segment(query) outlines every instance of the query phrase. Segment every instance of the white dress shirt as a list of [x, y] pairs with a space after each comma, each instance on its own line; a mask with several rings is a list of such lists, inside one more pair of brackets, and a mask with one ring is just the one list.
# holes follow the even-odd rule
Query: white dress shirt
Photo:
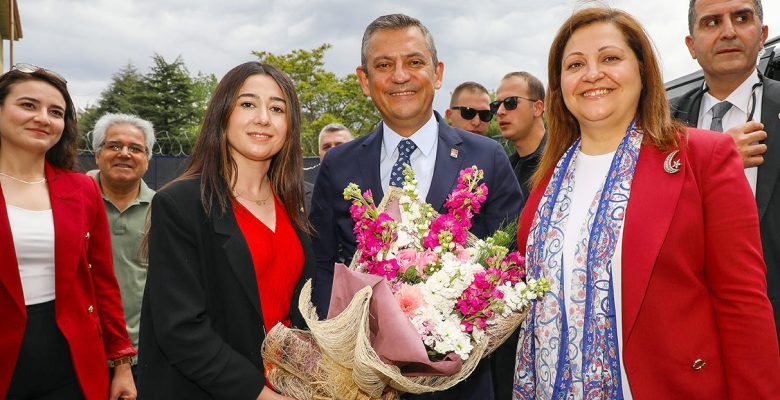
[[[749, 113], [754, 110], [752, 121], [761, 121], [761, 114], [763, 87], [761, 86], [757, 87], [755, 91], [755, 104], [751, 95], [753, 88], [759, 81], [758, 71], [747, 79], [728, 96], [724, 101], [730, 102], [733, 106], [724, 116], [722, 120], [724, 132], [731, 128], [747, 123], [747, 118]], [[698, 123], [698, 127], [704, 129], [709, 129], [713, 115], [712, 108], [721, 101], [713, 97], [709, 92], [705, 92], [702, 98]], [[756, 190], [757, 172], [757, 167], [753, 167], [744, 169], [747, 180], [755, 197]]]
[[[436, 151], [438, 140], [438, 123], [433, 113], [427, 123], [409, 137], [417, 147], [410, 156], [411, 166], [414, 172], [418, 190], [421, 199], [426, 199], [431, 185], [436, 159]], [[380, 175], [383, 192], [387, 192], [389, 185], [393, 166], [399, 157], [398, 144], [405, 138], [394, 131], [383, 121], [383, 131], [382, 148], [380, 154]]]

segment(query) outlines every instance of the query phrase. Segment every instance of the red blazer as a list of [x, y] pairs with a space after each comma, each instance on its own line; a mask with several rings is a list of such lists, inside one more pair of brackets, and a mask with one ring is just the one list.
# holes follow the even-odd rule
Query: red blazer
[[[771, 307], [767, 297], [766, 269], [763, 261], [756, 205], [731, 138], [690, 128], [687, 142], [675, 158], [682, 162], [679, 172], [671, 174], [664, 171], [666, 155], [650, 144], [642, 144], [625, 217], [622, 256], [623, 360], [633, 396], [636, 400], [655, 399], [780, 399], [780, 357]], [[525, 244], [533, 217], [550, 176], [531, 193], [520, 219], [517, 242]]]
[[[137, 354], [127, 335], [118, 286], [113, 270], [110, 238], [104, 204], [95, 180], [84, 175], [52, 167], [47, 162], [45, 172], [48, 183], [54, 223], [55, 239], [55, 311], [57, 323], [68, 342], [77, 376], [86, 399], [106, 399], [109, 391], [107, 360]], [[16, 364], [24, 333], [27, 319], [22, 287], [3, 193], [0, 188], [0, 311], [3, 321], [0, 325], [0, 398], [5, 398]]]

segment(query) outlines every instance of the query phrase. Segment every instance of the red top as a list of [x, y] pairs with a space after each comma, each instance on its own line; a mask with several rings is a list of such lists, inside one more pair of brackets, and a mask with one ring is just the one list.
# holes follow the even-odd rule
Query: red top
[[246, 240], [252, 257], [257, 283], [265, 328], [269, 330], [279, 322], [289, 327], [290, 323], [288, 317], [293, 293], [302, 273], [304, 258], [303, 250], [299, 239], [284, 208], [278, 199], [274, 196], [276, 219], [276, 232], [271, 230], [235, 199], [231, 199], [233, 209], [238, 225]]

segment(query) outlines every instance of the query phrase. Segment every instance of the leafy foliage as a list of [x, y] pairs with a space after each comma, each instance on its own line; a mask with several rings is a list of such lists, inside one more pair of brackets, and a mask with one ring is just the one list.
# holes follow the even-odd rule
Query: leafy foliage
[[[204, 113], [218, 80], [212, 73], [191, 75], [181, 57], [169, 63], [161, 55], [153, 54], [153, 65], [147, 74], [141, 74], [132, 64], [128, 64], [113, 75], [110, 85], [102, 94], [98, 104], [82, 111], [79, 116], [80, 127], [85, 139], [99, 117], [106, 113], [130, 113], [151, 121], [154, 125], [158, 140], [158, 152], [165, 154], [189, 154], [195, 141]], [[369, 132], [381, 117], [369, 98], [363, 94], [355, 73], [341, 77], [324, 69], [324, 55], [331, 45], [326, 43], [310, 50], [300, 49], [278, 55], [263, 51], [252, 52], [259, 61], [272, 64], [288, 74], [294, 82], [301, 103], [302, 119], [302, 144], [305, 155], [318, 155], [318, 132], [327, 124], [337, 122], [346, 125], [356, 137]]]
[[328, 123], [338, 122], [348, 127], [355, 136], [360, 136], [370, 131], [381, 118], [370, 99], [364, 95], [355, 74], [350, 74], [340, 77], [324, 69], [324, 54], [332, 46], [326, 43], [310, 50], [298, 49], [285, 54], [277, 55], [264, 51], [254, 51], [253, 53], [262, 62], [272, 64], [288, 74], [295, 84], [301, 105], [302, 119], [302, 146], [306, 155], [316, 155], [318, 151], [318, 133]]
[[156, 53], [152, 58], [154, 63], [149, 73], [143, 76], [131, 63], [124, 67], [115, 74], [109, 87], [103, 92], [97, 105], [83, 110], [79, 117], [80, 127], [85, 137], [92, 130], [97, 119], [106, 113], [127, 113], [136, 115], [153, 123], [158, 141], [156, 152], [164, 154], [189, 154], [194, 143], [204, 111], [217, 82], [216, 77], [212, 74], [198, 74], [192, 77], [180, 56], [170, 63]]

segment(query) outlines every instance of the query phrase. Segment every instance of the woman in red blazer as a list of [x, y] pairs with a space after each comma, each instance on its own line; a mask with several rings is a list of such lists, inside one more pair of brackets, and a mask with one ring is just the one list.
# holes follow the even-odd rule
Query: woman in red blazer
[[[0, 329], [0, 399], [135, 399], [135, 391], [129, 360], [136, 353], [126, 333], [118, 286], [113, 272], [110, 239], [105, 211], [99, 189], [93, 179], [73, 171], [78, 137], [74, 108], [64, 80], [56, 73], [29, 65], [18, 65], [0, 77], [0, 315], [4, 316]], [[110, 388], [107, 360], [113, 360], [116, 369]]]
[[535, 303], [521, 329], [515, 376], [514, 399], [780, 399], [780, 357], [766, 289], [765, 268], [762, 260], [756, 207], [732, 140], [724, 134], [686, 129], [670, 119], [661, 73], [650, 41], [640, 24], [624, 11], [590, 7], [574, 14], [564, 24], [554, 40], [549, 57], [547, 113], [549, 125], [547, 146], [535, 178], [536, 185], [520, 218], [518, 241], [526, 255], [529, 276], [551, 280], [552, 291]]

